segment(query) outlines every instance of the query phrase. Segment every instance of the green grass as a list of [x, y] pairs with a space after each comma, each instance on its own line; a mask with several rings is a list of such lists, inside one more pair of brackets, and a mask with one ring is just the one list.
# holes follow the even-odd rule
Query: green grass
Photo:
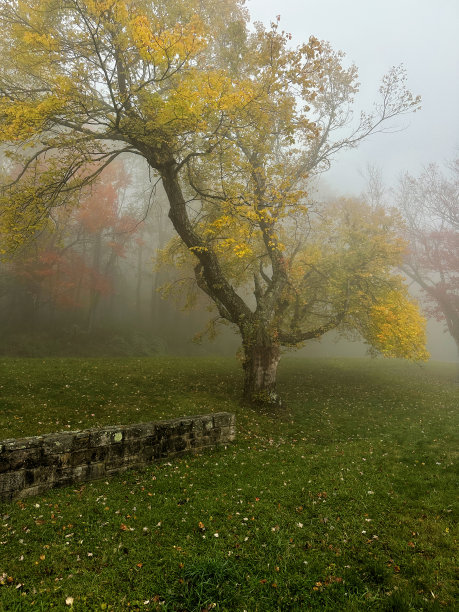
[[287, 359], [280, 366], [279, 387], [287, 406], [278, 417], [242, 408], [238, 404], [241, 376], [237, 362], [223, 359], [140, 359], [48, 360], [0, 359], [0, 438], [228, 410], [237, 412], [238, 440], [228, 448], [153, 465], [144, 471], [133, 471], [112, 479], [53, 491], [44, 496], [2, 505], [0, 535], [0, 610], [66, 610], [66, 598], [73, 597], [73, 610], [261, 611], [310, 610], [455, 610], [455, 577], [457, 473], [454, 468], [459, 392], [453, 364], [431, 364], [424, 367], [379, 360], [319, 360]]

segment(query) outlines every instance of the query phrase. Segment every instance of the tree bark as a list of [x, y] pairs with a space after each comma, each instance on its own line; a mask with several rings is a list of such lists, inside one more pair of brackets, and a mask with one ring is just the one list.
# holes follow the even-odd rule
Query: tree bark
[[252, 314], [249, 308], [227, 279], [222, 269], [218, 258], [209, 245], [204, 242], [199, 235], [195, 232], [187, 210], [186, 201], [182, 192], [176, 169], [174, 164], [166, 164], [160, 169], [163, 184], [169, 203], [169, 217], [176, 231], [186, 246], [195, 253], [202, 269], [202, 281], [201, 288], [206, 287], [206, 291], [218, 306], [221, 316], [238, 325]]
[[263, 405], [280, 406], [281, 402], [280, 398], [276, 391], [276, 385], [277, 369], [280, 358], [280, 346], [274, 343], [265, 342], [261, 344], [253, 344], [249, 342], [244, 342], [244, 360], [243, 364], [244, 374], [244, 394], [243, 398], [246, 403], [257, 405]]

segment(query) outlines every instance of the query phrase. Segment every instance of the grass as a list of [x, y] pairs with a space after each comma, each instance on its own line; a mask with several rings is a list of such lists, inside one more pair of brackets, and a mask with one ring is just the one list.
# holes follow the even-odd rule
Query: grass
[[241, 377], [238, 364], [232, 360], [151, 358], [143, 359], [46, 360], [0, 359], [0, 438], [225, 410], [237, 412], [238, 438], [234, 445], [212, 452], [156, 464], [141, 472], [133, 471], [105, 481], [52, 491], [46, 495], [3, 506], [0, 512], [0, 610], [142, 610], [193, 611], [378, 610], [455, 610], [455, 511], [457, 473], [454, 469], [459, 392], [452, 363], [423, 366], [376, 360], [319, 360], [287, 359], [281, 365], [279, 387], [288, 407], [278, 416], [240, 408], [237, 400]]

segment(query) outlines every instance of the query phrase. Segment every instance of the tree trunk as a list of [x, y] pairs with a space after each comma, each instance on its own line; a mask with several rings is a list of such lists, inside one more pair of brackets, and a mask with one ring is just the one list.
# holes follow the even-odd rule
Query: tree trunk
[[277, 369], [280, 358], [280, 347], [275, 343], [253, 344], [244, 342], [244, 360], [243, 364], [244, 372], [244, 401], [251, 404], [262, 405], [281, 406], [281, 401], [276, 391], [276, 381]]
[[[94, 325], [97, 307], [99, 302], [100, 294], [94, 285], [94, 281], [92, 281], [90, 288], [89, 303], [87, 317], [86, 329], [88, 333], [92, 333]], [[92, 264], [92, 269], [95, 274], [100, 274], [100, 266], [102, 242], [102, 236], [100, 230], [94, 237], [93, 259]]]
[[459, 383], [459, 313], [452, 308], [446, 307], [442, 304], [442, 309], [446, 320], [447, 328], [456, 345], [458, 358], [457, 369], [456, 382]]
[[137, 320], [138, 324], [142, 325], [143, 321], [142, 304], [141, 298], [142, 292], [143, 268], [143, 242], [138, 243], [137, 260], [136, 285], [135, 296], [135, 304]]

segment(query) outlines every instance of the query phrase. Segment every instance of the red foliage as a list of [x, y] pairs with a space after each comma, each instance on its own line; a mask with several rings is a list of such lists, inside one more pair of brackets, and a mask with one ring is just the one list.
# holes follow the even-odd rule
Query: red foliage
[[141, 225], [135, 217], [123, 212], [119, 194], [128, 186], [129, 178], [121, 163], [115, 163], [100, 174], [100, 181], [88, 190], [77, 209], [70, 213], [66, 211], [58, 211], [56, 217], [59, 227], [54, 234], [43, 236], [36, 242], [34, 255], [18, 259], [13, 265], [13, 274], [26, 284], [29, 292], [40, 294], [43, 301], [45, 299], [65, 308], [80, 308], [88, 303], [89, 295], [95, 292], [101, 296], [109, 296], [114, 292], [111, 272], [117, 257], [125, 257], [129, 247]]

